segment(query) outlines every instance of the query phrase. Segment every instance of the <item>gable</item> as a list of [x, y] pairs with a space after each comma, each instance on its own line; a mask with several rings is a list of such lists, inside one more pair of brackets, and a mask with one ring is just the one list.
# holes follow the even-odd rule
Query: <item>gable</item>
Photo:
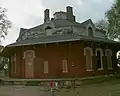
[[89, 19], [81, 23], [83, 25], [88, 28], [89, 27], [95, 28], [95, 26], [91, 19]]

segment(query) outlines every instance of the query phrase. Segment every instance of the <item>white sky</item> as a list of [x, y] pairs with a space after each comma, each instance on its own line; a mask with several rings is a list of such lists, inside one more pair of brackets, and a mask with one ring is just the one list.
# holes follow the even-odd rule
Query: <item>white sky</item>
[[0, 6], [7, 8], [8, 10], [7, 14], [8, 18], [12, 23], [12, 27], [9, 32], [7, 37], [6, 38], [3, 42], [3, 45], [6, 45], [15, 42], [19, 35], [19, 29], [22, 28], [28, 28], [41, 24], [43, 22], [44, 12], [45, 9], [48, 8], [50, 9], [51, 15], [51, 17], [53, 13], [60, 10], [65, 11], [65, 7], [69, 5], [73, 7], [74, 15], [76, 15], [77, 22], [78, 21], [83, 21], [90, 18], [95, 22], [98, 20], [103, 19], [104, 17], [104, 13], [109, 9], [112, 4], [114, 0], [0, 0]]

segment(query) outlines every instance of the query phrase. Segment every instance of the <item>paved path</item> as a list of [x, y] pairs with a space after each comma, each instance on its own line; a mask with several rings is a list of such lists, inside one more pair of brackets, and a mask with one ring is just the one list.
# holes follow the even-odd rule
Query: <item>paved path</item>
[[0, 96], [52, 96], [52, 93], [51, 92], [47, 92], [41, 91], [43, 89], [37, 86], [1, 86], [0, 89]]
[[[120, 96], [120, 78], [119, 80], [112, 82], [114, 81], [110, 82], [106, 82], [102, 84], [101, 83], [99, 84], [90, 85], [82, 86], [81, 87], [74, 90], [72, 90], [66, 91], [68, 92], [62, 90], [61, 92], [58, 92], [57, 91], [56, 96], [77, 96], [78, 91], [79, 92], [79, 96]], [[50, 92], [41, 91], [43, 88], [39, 86], [15, 86], [15, 85], [10, 86], [6, 85], [8, 86], [0, 86], [0, 96], [52, 96], [52, 93]]]

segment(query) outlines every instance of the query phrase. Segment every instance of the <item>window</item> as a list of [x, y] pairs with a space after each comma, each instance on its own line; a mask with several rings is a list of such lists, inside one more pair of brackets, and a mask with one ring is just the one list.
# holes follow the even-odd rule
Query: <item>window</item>
[[68, 71], [68, 63], [67, 59], [63, 59], [62, 62], [62, 71], [63, 73], [67, 73]]
[[88, 36], [91, 36], [92, 38], [93, 34], [93, 30], [90, 26], [88, 29]]
[[15, 54], [11, 56], [11, 67], [12, 73], [16, 73], [17, 70], [16, 65], [16, 52]]
[[48, 61], [44, 61], [44, 73], [48, 73]]
[[103, 54], [103, 50], [101, 48], [97, 48], [96, 51], [96, 55], [97, 67], [98, 70], [102, 70], [103, 68], [103, 58], [102, 60]]
[[112, 69], [112, 51], [110, 49], [106, 49], [105, 52], [106, 57], [107, 55], [107, 59], [108, 69]]
[[92, 56], [93, 52], [92, 54], [92, 49], [88, 47], [84, 48], [84, 54], [86, 58], [86, 70], [88, 71], [92, 71]]
[[53, 29], [49, 26], [48, 26], [44, 29]]

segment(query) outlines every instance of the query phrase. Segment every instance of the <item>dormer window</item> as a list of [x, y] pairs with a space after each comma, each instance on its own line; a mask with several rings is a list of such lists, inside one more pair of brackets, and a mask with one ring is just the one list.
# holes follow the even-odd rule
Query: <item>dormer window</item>
[[92, 38], [93, 34], [93, 30], [90, 26], [88, 29], [88, 36], [91, 36]]
[[49, 26], [48, 26], [44, 29], [53, 29]]

